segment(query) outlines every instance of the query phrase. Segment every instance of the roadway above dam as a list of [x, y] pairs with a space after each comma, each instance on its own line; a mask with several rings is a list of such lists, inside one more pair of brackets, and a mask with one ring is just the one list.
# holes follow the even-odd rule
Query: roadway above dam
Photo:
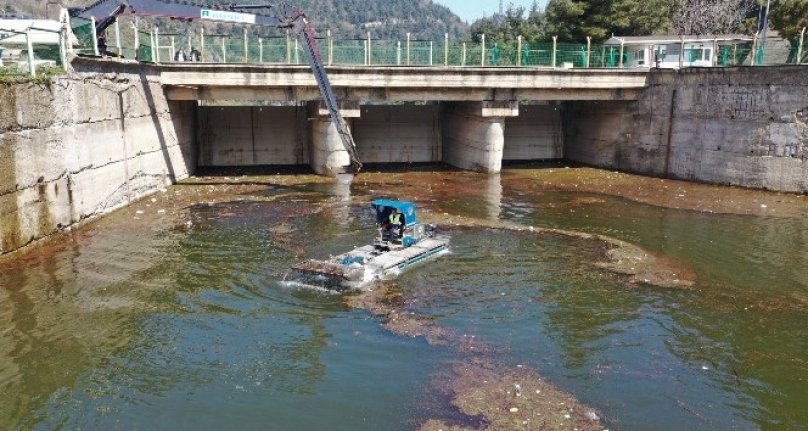
[[[576, 69], [508, 68], [382, 67], [329, 67], [328, 71], [331, 83], [340, 100], [362, 102], [465, 101], [554, 101], [577, 100], [636, 100], [641, 90], [648, 86], [649, 71], [645, 69]], [[319, 100], [320, 92], [308, 66], [273, 65], [269, 66], [218, 64], [171, 64], [157, 66], [169, 100], [183, 101], [200, 100], [264, 101], [287, 102]]]

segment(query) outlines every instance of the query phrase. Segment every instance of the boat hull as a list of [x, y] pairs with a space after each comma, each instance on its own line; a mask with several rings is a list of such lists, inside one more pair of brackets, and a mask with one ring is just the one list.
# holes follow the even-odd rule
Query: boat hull
[[374, 281], [392, 277], [412, 266], [422, 263], [438, 256], [448, 251], [448, 237], [438, 235], [434, 237], [428, 238], [408, 247], [404, 247], [400, 245], [382, 245], [376, 244], [363, 246], [325, 261], [309, 260], [296, 265], [287, 276], [285, 280], [303, 284], [338, 291], [343, 291], [358, 288]]

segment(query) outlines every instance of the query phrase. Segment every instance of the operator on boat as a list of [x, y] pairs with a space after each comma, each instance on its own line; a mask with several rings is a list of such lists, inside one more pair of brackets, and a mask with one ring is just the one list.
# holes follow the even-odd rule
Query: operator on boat
[[406, 226], [406, 223], [404, 214], [400, 213], [396, 208], [392, 208], [388, 221], [387, 228], [389, 233], [392, 234], [397, 233], [394, 231], [398, 230], [397, 234], [398, 238], [403, 236], [404, 227]]

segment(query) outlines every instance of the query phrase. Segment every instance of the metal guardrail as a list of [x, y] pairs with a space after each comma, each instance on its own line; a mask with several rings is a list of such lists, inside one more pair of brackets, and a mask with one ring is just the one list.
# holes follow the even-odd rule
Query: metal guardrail
[[[480, 42], [451, 41], [448, 35], [438, 41], [413, 39], [409, 33], [405, 40], [395, 41], [373, 39], [371, 32], [363, 39], [343, 40], [335, 39], [329, 31], [325, 38], [318, 39], [324, 63], [328, 65], [353, 66], [508, 67], [583, 68], [624, 68], [631, 64], [631, 52], [624, 50], [622, 46], [558, 42], [557, 38], [536, 44], [526, 43], [520, 36], [516, 43], [502, 44], [487, 42], [485, 35], [480, 35]], [[95, 56], [106, 54], [146, 62], [160, 63], [191, 60], [211, 63], [274, 64], [285, 65], [306, 63], [306, 57], [297, 39], [289, 34], [279, 37], [253, 37], [244, 29], [243, 34], [231, 35], [206, 34], [201, 26], [197, 36], [162, 34], [158, 28], [143, 29], [133, 26], [124, 29], [118, 22], [107, 31], [107, 51], [103, 54], [98, 48], [94, 21], [77, 18], [67, 18], [66, 28], [59, 32], [59, 46], [36, 46], [30, 43], [26, 50], [26, 58], [35, 60], [24, 62], [28, 73], [34, 75], [42, 64], [66, 66], [66, 52]], [[756, 41], [730, 44], [714, 43], [709, 64], [715, 66], [798, 64], [808, 64], [808, 42], [803, 31], [800, 43], [769, 49]], [[695, 57], [700, 49], [684, 49], [684, 58]], [[0, 72], [13, 73], [8, 66], [0, 68]], [[24, 34], [15, 30], [15, 35]], [[30, 41], [30, 28], [27, 32]]]
[[[333, 38], [329, 31], [326, 37], [318, 39], [325, 65], [355, 66], [499, 67], [596, 68], [629, 68], [631, 52], [623, 50], [620, 46], [585, 43], [565, 43], [554, 40], [535, 44], [519, 41], [513, 44], [487, 43], [483, 34], [480, 42], [449, 41], [448, 35], [441, 41], [416, 40], [409, 37], [400, 41], [372, 39], [371, 35], [363, 39], [342, 40]], [[190, 58], [193, 51], [200, 62], [237, 64], [307, 64], [303, 49], [295, 37], [252, 37], [246, 31], [239, 35], [200, 34], [196, 37], [160, 34], [159, 29], [145, 31], [139, 30], [140, 49], [138, 59], [142, 61], [169, 62]], [[791, 64], [808, 64], [808, 41], [784, 50], [782, 46], [770, 50], [751, 41], [716, 42], [712, 49], [712, 59], [707, 59], [708, 64], [719, 67]], [[701, 55], [702, 48], [684, 48], [684, 68], [693, 62], [689, 59]]]
[[[67, 31], [57, 31], [32, 26], [23, 31], [0, 28], [0, 55], [0, 76], [8, 76], [25, 75], [36, 76], [38, 70], [57, 67], [65, 68], [66, 62], [66, 43]], [[32, 32], [42, 32], [58, 34], [58, 45], [39, 43], [35, 43]], [[12, 39], [20, 39], [22, 36], [25, 41], [23, 49], [12, 47], [2, 42]]]

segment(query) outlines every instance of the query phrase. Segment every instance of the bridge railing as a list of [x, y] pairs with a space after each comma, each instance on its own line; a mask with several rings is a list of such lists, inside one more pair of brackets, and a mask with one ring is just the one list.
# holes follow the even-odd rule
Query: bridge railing
[[50, 75], [64, 70], [67, 61], [66, 56], [66, 38], [68, 33], [64, 29], [58, 30], [51, 28], [39, 28], [34, 21], [28, 28], [4, 28], [0, 25], [0, 81], [9, 77], [13, 79], [24, 76]]
[[[560, 42], [557, 38], [536, 42], [526, 42], [520, 37], [517, 41], [508, 43], [486, 41], [485, 35], [479, 35], [476, 41], [453, 41], [447, 36], [440, 40], [416, 40], [409, 35], [403, 40], [387, 40], [373, 39], [371, 34], [361, 39], [336, 39], [329, 32], [327, 36], [318, 39], [323, 62], [327, 65], [354, 66], [497, 67], [600, 68], [650, 67], [655, 64], [654, 54], [619, 45], [567, 42]], [[107, 50], [112, 53], [146, 62], [198, 61], [212, 63], [237, 64], [306, 64], [307, 60], [298, 39], [291, 34], [277, 37], [257, 37], [246, 32], [234, 34], [205, 34], [201, 28], [199, 36], [161, 34], [158, 28], [148, 30], [136, 29], [134, 46], [118, 46]], [[755, 41], [706, 41], [704, 47], [681, 46], [678, 67], [796, 64], [808, 64], [808, 42], [804, 36], [798, 42], [762, 45]], [[80, 54], [99, 55], [91, 25], [83, 22], [72, 22], [72, 29], [78, 40], [78, 46], [74, 48]]]

